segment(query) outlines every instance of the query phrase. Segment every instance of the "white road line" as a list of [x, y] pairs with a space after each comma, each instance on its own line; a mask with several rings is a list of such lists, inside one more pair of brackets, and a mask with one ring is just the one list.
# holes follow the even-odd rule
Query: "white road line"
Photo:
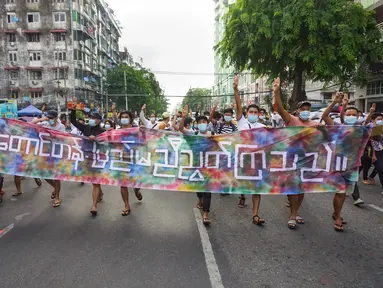
[[193, 209], [197, 224], [202, 244], [204, 254], [207, 267], [212, 288], [224, 288], [218, 266], [215, 259], [214, 254], [211, 243], [209, 239], [209, 236], [205, 227], [202, 222], [202, 217], [199, 209], [195, 208]]
[[368, 204], [369, 206], [381, 212], [383, 212], [383, 208], [381, 208], [377, 206], [372, 204]]
[[2, 230], [0, 230], [0, 238], [1, 238], [7, 234], [10, 230], [14, 228], [14, 224], [13, 223], [7, 226], [7, 227]]

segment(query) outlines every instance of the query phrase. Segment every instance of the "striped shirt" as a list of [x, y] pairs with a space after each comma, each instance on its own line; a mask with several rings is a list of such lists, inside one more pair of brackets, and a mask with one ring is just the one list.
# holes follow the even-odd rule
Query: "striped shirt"
[[233, 123], [229, 124], [231, 125], [226, 125], [226, 123], [219, 123], [217, 129], [217, 134], [229, 134], [238, 131], [238, 130], [237, 126]]

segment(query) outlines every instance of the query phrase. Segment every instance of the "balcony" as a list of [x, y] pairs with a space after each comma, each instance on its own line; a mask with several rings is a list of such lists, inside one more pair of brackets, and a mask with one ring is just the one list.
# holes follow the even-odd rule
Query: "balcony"
[[43, 81], [41, 80], [28, 80], [28, 87], [31, 87], [27, 89], [36, 89], [41, 90], [43, 87]]

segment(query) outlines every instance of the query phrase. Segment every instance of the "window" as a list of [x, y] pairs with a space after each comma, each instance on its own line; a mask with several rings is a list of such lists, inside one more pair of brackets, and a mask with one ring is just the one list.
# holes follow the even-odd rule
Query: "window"
[[54, 22], [65, 22], [66, 20], [66, 13], [64, 12], [55, 12], [57, 13], [53, 13], [54, 18]]
[[34, 23], [39, 22], [39, 18], [40, 18], [39, 12], [35, 12], [33, 13], [27, 13], [27, 22], [30, 23]]
[[63, 3], [66, 1], [64, 0], [53, 0], [53, 2], [58, 3]]
[[9, 79], [14, 80], [18, 79], [19, 77], [19, 72], [17, 71], [9, 71]]
[[26, 34], [27, 43], [28, 42], [40, 42], [40, 34], [38, 33], [30, 33]]
[[42, 78], [42, 71], [31, 71], [30, 70], [29, 75], [30, 80], [41, 80]]
[[55, 52], [55, 60], [66, 60], [66, 52]]
[[55, 79], [67, 79], [67, 71], [64, 69], [57, 69], [55, 70], [54, 71], [54, 75]]
[[17, 22], [17, 18], [15, 13], [7, 13], [7, 22], [10, 23]]
[[12, 62], [17, 62], [17, 51], [13, 51], [9, 52], [9, 61]]
[[30, 98], [42, 98], [42, 92], [31, 92], [30, 94]]
[[6, 0], [6, 3], [9, 4], [14, 4], [15, 2], [15, 0]]
[[11, 33], [9, 34], [8, 35], [8, 41], [11, 42], [16, 42], [16, 34], [15, 33]]
[[26, 0], [27, 3], [37, 3], [40, 1], [38, 0]]
[[10, 94], [10, 98], [15, 99], [19, 98], [18, 97], [18, 93], [19, 95], [18, 91], [12, 91], [11, 89]]
[[65, 41], [66, 39], [66, 34], [64, 33], [53, 33], [54, 35], [54, 40], [57, 42], [61, 41]]
[[29, 55], [30, 61], [40, 61], [41, 59], [41, 52], [30, 52]]

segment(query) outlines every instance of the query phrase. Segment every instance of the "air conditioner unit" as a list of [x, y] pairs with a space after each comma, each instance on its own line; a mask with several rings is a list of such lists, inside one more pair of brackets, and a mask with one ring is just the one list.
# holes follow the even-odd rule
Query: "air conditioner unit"
[[32, 84], [35, 85], [39, 84], [38, 83], [37, 81], [33, 80], [32, 79]]
[[10, 42], [10, 46], [13, 47], [15, 46], [15, 42]]

